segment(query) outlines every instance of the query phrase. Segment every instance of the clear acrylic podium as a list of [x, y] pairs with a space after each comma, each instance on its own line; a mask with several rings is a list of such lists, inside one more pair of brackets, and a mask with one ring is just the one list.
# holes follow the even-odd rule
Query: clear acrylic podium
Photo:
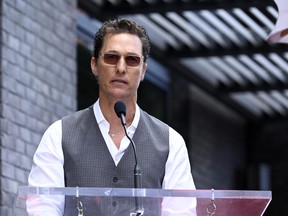
[[[159, 215], [183, 216], [186, 215], [197, 216], [259, 216], [263, 215], [269, 204], [272, 198], [272, 191], [263, 191], [211, 190], [174, 190], [152, 189], [116, 188], [74, 188], [70, 187], [62, 188], [34, 187], [20, 186], [13, 206], [13, 215], [17, 216], [36, 215], [44, 215], [55, 216], [59, 214], [49, 214], [49, 208], [53, 211], [60, 202], [64, 211], [64, 215], [75, 216], [79, 215], [79, 207], [83, 212], [83, 216], [98, 215], [104, 216], [109, 215], [130, 216], [134, 215], [135, 205], [135, 200], [139, 200], [144, 210], [144, 215], [154, 216]], [[190, 207], [198, 213], [184, 213]], [[27, 211], [36, 213], [35, 214], [28, 214]], [[164, 208], [169, 208], [166, 213]], [[63, 207], [65, 202], [65, 208]]]

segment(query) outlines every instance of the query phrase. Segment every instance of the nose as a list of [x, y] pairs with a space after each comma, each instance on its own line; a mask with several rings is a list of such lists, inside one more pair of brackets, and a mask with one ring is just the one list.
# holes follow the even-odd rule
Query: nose
[[121, 57], [117, 63], [116, 68], [117, 68], [117, 72], [121, 73], [125, 73], [127, 68], [127, 66], [125, 60], [123, 56], [121, 56]]

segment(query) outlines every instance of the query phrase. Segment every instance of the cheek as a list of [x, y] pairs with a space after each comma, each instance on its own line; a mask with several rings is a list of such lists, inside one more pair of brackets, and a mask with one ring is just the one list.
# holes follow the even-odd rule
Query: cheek
[[99, 74], [98, 72], [98, 78], [99, 84], [101, 82], [103, 85], [105, 82], [106, 79], [107, 81], [107, 75], [106, 77], [105, 73], [100, 72]]
[[109, 71], [108, 71], [106, 67], [106, 69], [100, 65], [99, 65], [97, 69], [98, 80], [99, 79], [103, 80], [107, 79], [107, 77], [109, 73]]

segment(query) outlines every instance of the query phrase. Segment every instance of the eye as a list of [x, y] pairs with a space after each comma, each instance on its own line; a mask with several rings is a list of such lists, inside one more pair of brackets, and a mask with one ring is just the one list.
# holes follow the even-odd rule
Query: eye
[[105, 63], [112, 64], [117, 64], [118, 61], [120, 57], [118, 56], [120, 55], [115, 54], [107, 53], [104, 55], [104, 59]]
[[140, 60], [141, 60], [139, 56], [135, 56], [131, 55], [132, 56], [126, 56], [125, 59], [127, 65], [132, 66], [138, 66], [140, 62]]

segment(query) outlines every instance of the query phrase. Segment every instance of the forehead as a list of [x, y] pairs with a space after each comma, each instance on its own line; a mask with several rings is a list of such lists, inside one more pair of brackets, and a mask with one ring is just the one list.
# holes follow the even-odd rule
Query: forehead
[[107, 34], [104, 38], [102, 50], [105, 51], [109, 51], [128, 52], [132, 52], [140, 54], [142, 53], [142, 43], [140, 39], [137, 35], [126, 33], [122, 33], [118, 34]]

